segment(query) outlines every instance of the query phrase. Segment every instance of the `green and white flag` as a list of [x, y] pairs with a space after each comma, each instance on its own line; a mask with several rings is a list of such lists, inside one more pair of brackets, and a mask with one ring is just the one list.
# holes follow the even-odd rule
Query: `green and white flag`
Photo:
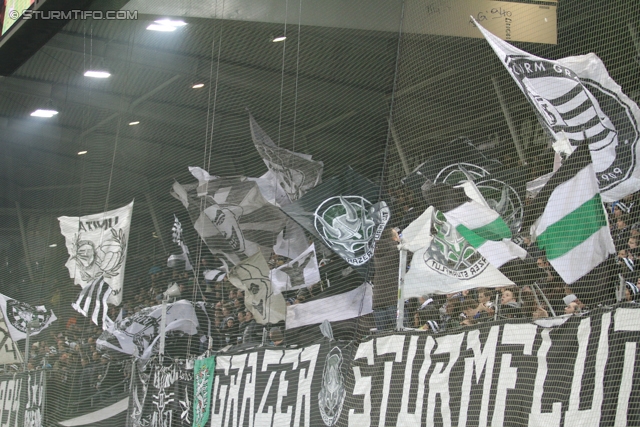
[[193, 427], [203, 427], [207, 425], [210, 416], [211, 392], [215, 370], [216, 362], [215, 356], [207, 358], [195, 360], [194, 369], [194, 402], [193, 406], [194, 410]]
[[608, 225], [587, 143], [583, 143], [556, 172], [534, 200], [534, 208], [544, 206], [544, 210], [531, 229], [532, 240], [536, 241], [538, 246], [546, 252], [547, 259], [567, 284], [574, 283], [608, 258], [609, 254], [615, 254], [615, 249]]
[[[497, 268], [516, 258], [526, 258], [527, 251], [511, 241], [512, 235], [510, 228], [496, 211], [490, 208], [481, 196], [478, 200], [472, 199], [449, 211], [444, 213], [447, 220], [452, 227], [491, 264]], [[475, 187], [472, 181], [466, 181], [463, 186]]]

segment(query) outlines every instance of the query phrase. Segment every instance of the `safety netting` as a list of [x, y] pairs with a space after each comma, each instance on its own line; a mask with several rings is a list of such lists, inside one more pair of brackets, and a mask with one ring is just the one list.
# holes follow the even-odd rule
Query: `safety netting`
[[[0, 81], [0, 217], [0, 333], [0, 425], [21, 426], [331, 426], [406, 425], [447, 426], [621, 426], [639, 424], [636, 351], [640, 335], [640, 277], [634, 265], [640, 255], [640, 108], [640, 28], [635, 2], [447, 0], [349, 1], [275, 0], [270, 2], [214, 0], [207, 2], [129, 2], [117, 11], [93, 7], [90, 14], [77, 14], [24, 64]], [[24, 6], [6, 1], [0, 21]], [[55, 19], [33, 7], [28, 19]]]

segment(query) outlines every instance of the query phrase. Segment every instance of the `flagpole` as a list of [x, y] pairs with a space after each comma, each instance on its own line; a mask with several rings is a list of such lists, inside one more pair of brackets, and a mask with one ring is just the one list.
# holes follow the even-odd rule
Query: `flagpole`
[[495, 76], [491, 76], [491, 79], [504, 115], [510, 132], [518, 155], [520, 159], [522, 166], [527, 164], [523, 149], [522, 148], [519, 141], [518, 136], [509, 111]]
[[401, 249], [399, 256], [400, 258], [399, 262], [398, 283], [398, 289], [397, 312], [398, 312], [396, 325], [396, 329], [400, 331], [404, 329], [404, 292], [403, 294], [407, 259], [407, 253], [406, 249]]

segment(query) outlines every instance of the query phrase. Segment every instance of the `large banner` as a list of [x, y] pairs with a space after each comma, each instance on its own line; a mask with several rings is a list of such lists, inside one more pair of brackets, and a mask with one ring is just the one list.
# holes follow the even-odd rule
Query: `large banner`
[[[106, 212], [80, 217], [59, 217], [61, 231], [65, 239], [69, 257], [66, 266], [75, 284], [80, 285], [83, 290], [74, 307], [78, 311], [87, 316], [94, 306], [99, 306], [102, 299], [114, 305], [119, 305], [122, 300], [122, 290], [126, 260], [127, 248], [133, 205], [133, 201], [126, 206]], [[102, 293], [93, 295], [93, 289], [101, 280], [108, 285]], [[88, 295], [86, 289], [91, 289]]]
[[137, 369], [132, 380], [127, 426], [132, 427], [192, 427], [192, 410], [194, 380], [193, 365], [188, 366], [184, 361], [175, 361], [168, 366], [163, 366], [155, 360], [146, 365], [144, 370]]
[[[640, 397], [637, 347], [640, 340], [640, 307], [627, 303], [615, 309], [603, 308], [586, 315], [539, 320], [535, 323], [513, 320], [476, 325], [440, 334], [418, 331], [395, 333], [368, 338], [357, 344], [325, 341], [301, 348], [264, 347], [255, 351], [238, 354], [218, 354], [210, 394], [210, 416], [207, 426], [459, 426], [518, 426], [537, 427], [574, 426], [640, 426], [640, 409], [636, 403]], [[143, 419], [165, 421], [141, 425], [167, 425], [167, 409], [171, 404], [174, 423], [181, 403], [170, 391], [176, 381], [194, 377], [179, 374], [181, 368], [153, 368], [139, 407]], [[134, 387], [134, 394], [140, 395], [141, 388]], [[157, 402], [164, 402], [162, 413]]]
[[44, 371], [34, 371], [29, 373], [21, 373], [0, 376], [0, 425], [10, 427], [42, 427], [42, 421], [44, 398]]

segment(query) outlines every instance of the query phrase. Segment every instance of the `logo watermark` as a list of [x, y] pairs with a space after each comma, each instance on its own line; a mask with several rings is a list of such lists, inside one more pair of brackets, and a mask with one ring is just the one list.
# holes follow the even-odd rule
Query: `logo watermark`
[[21, 12], [15, 9], [8, 11], [8, 17], [13, 20], [16, 20], [22, 16], [24, 20], [70, 20], [74, 19], [85, 20], [89, 19], [100, 20], [138, 20], [138, 11], [122, 10], [108, 10], [104, 11], [96, 10], [67, 10], [69, 11], [56, 10], [44, 11], [27, 9]]

